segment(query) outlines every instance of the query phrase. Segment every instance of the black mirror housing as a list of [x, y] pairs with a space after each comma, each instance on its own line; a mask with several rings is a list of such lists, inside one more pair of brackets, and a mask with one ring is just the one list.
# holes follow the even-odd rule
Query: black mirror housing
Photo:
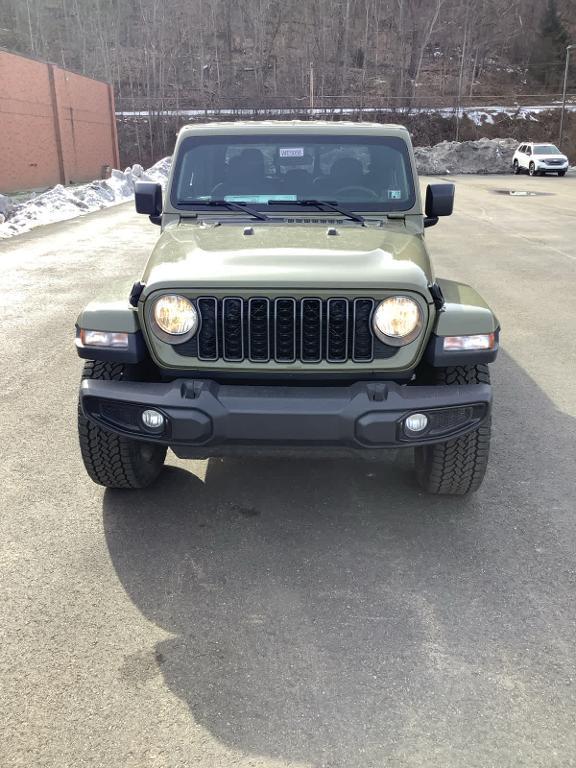
[[153, 223], [157, 224], [161, 224], [162, 204], [162, 188], [161, 184], [153, 182], [136, 182], [135, 189], [135, 204], [137, 213], [148, 215]]
[[448, 183], [446, 184], [434, 184], [428, 185], [426, 192], [425, 205], [425, 226], [431, 226], [437, 223], [439, 217], [452, 215], [453, 210], [455, 189], [454, 184]]

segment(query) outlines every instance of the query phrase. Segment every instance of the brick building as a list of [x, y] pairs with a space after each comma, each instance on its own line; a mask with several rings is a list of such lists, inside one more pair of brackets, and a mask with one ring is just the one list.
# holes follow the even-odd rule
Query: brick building
[[111, 85], [76, 74], [54, 65], [19, 55], [0, 49], [0, 194], [30, 189], [43, 188], [59, 183], [68, 184], [101, 178], [107, 167], [118, 167], [119, 163], [113, 91]]

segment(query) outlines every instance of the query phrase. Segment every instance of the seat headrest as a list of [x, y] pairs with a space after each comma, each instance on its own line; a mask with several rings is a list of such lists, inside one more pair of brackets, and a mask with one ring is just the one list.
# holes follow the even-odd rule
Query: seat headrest
[[360, 161], [351, 157], [344, 157], [336, 160], [332, 165], [330, 171], [330, 175], [342, 178], [350, 177], [355, 178], [359, 177], [363, 175], [363, 169]]
[[259, 150], [254, 148], [246, 148], [239, 155], [231, 159], [228, 164], [229, 173], [236, 176], [237, 175], [247, 174], [251, 176], [265, 176], [265, 166], [263, 153]]

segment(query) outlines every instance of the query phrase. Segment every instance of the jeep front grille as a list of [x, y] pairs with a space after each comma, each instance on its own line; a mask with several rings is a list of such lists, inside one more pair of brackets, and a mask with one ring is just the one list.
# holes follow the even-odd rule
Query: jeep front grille
[[262, 363], [273, 361], [284, 364], [293, 362], [316, 363], [323, 361], [341, 363], [351, 360], [355, 362], [369, 362], [376, 358], [387, 358], [395, 354], [396, 348], [384, 344], [374, 337], [370, 325], [371, 315], [376, 301], [370, 298], [349, 299], [336, 297], [328, 299], [283, 297], [274, 299], [263, 297], [242, 298], [236, 297], [219, 298], [201, 297], [194, 301], [200, 317], [200, 329], [196, 336], [185, 343], [172, 347], [179, 354], [205, 361], [249, 362]]

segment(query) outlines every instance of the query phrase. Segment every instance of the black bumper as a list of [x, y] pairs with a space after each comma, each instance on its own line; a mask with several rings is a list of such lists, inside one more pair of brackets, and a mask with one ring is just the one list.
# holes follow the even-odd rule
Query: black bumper
[[[491, 386], [482, 384], [459, 386], [409, 386], [392, 383], [356, 383], [348, 387], [304, 387], [221, 385], [207, 380], [179, 380], [169, 383], [151, 383], [86, 380], [81, 385], [81, 404], [86, 417], [111, 431], [128, 436], [171, 446], [178, 455], [203, 456], [220, 455], [222, 446], [340, 447], [368, 449], [410, 446], [441, 442], [463, 434], [477, 427], [488, 416], [491, 400]], [[404, 417], [421, 411], [429, 417], [429, 426], [425, 431], [409, 437], [403, 425]], [[164, 428], [156, 431], [147, 430], [142, 423], [141, 414], [146, 408], [160, 411], [165, 417]]]

